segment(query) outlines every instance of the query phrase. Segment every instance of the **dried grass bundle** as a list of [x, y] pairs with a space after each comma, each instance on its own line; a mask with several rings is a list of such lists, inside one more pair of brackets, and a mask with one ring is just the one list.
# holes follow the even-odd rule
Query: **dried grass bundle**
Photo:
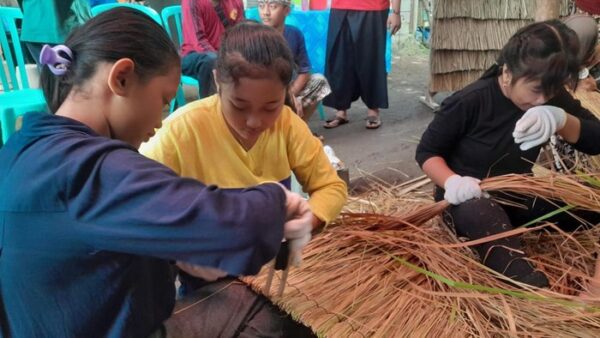
[[[565, 175], [553, 173], [549, 173], [543, 176], [523, 175], [517, 175], [513, 174], [494, 177], [483, 180], [481, 184], [482, 189], [489, 192], [500, 191], [504, 191], [521, 195], [526, 196], [542, 198], [550, 200], [561, 201], [566, 204], [580, 208], [600, 212], [600, 188], [585, 184], [600, 178], [600, 173], [581, 175]], [[443, 200], [433, 204], [424, 206], [403, 217], [402, 220], [408, 223], [419, 225], [436, 216], [442, 213], [449, 205], [448, 201]]]
[[[481, 265], [468, 246], [473, 243], [463, 243], [436, 218], [417, 226], [404, 222], [398, 215], [406, 215], [431, 202], [430, 193], [412, 190], [425, 184], [426, 178], [421, 178], [393, 188], [380, 186], [361, 196], [350, 200], [342, 217], [324, 232], [313, 239], [305, 251], [303, 267], [290, 272], [285, 293], [282, 298], [271, 298], [280, 306], [299, 320], [310, 326], [322, 337], [370, 337], [435, 336], [446, 337], [539, 336], [550, 337], [563, 336], [594, 337], [600, 335], [600, 309], [574, 301], [573, 296], [581, 287], [582, 281], [591, 273], [600, 229], [594, 229], [571, 235], [558, 232], [532, 231], [550, 227], [546, 225], [531, 229], [517, 229], [524, 233], [533, 262], [548, 274], [552, 284], [551, 290], [518, 289], [503, 282], [503, 278]], [[568, 196], [570, 202], [581, 202], [588, 207], [597, 202], [598, 191], [591, 192], [577, 181], [555, 179], [552, 185], [558, 187], [549, 196], [565, 193], [582, 197]], [[521, 188], [525, 184], [544, 194], [551, 190], [531, 178], [507, 177], [505, 188]], [[263, 285], [265, 274], [247, 280], [259, 291]], [[487, 186], [500, 187], [501, 181], [493, 181]]]

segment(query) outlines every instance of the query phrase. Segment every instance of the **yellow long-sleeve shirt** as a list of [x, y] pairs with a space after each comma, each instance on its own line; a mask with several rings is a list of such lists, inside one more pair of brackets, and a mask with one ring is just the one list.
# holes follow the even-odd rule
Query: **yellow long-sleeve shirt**
[[290, 173], [294, 173], [306, 193], [310, 194], [309, 203], [315, 216], [328, 223], [337, 217], [347, 198], [347, 187], [330, 164], [319, 140], [313, 136], [305, 123], [285, 105], [273, 127], [263, 132], [254, 146], [248, 152], [241, 146], [231, 133], [221, 112], [220, 101], [217, 95], [188, 104], [179, 110], [172, 116], [164, 121], [163, 126], [151, 140], [141, 146], [140, 152], [148, 157], [164, 164], [182, 176], [196, 179], [206, 184], [213, 184], [225, 188], [243, 188], [259, 184], [266, 181], [280, 181], [289, 187]]

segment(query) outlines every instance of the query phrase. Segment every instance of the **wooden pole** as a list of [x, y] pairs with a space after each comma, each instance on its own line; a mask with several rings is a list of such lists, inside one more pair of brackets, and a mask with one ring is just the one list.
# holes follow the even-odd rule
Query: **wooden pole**
[[416, 22], [415, 23], [416, 11], [417, 11], [415, 1], [417, 0], [411, 0], [410, 10], [409, 29], [409, 34], [413, 35], [416, 29], [415, 30], [415, 26]]
[[542, 21], [559, 18], [560, 8], [560, 0], [536, 0], [536, 6], [535, 21]]

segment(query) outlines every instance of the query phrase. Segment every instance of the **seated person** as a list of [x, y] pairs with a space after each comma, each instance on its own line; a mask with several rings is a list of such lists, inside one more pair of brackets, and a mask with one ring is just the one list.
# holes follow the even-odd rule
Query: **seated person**
[[331, 93], [331, 89], [325, 77], [321, 74], [311, 74], [311, 66], [306, 49], [304, 35], [298, 28], [289, 25], [285, 25], [285, 20], [291, 11], [290, 0], [258, 0], [260, 17], [263, 23], [274, 28], [278, 31], [283, 34], [292, 52], [296, 69], [295, 77], [289, 89], [291, 106], [300, 117], [308, 121], [316, 109], [318, 105], [325, 97]]
[[51, 113], [26, 113], [22, 127], [0, 149], [0, 185], [5, 192], [19, 190], [16, 194], [4, 194], [0, 200], [0, 268], [0, 337], [218, 337], [247, 336], [290, 337], [285, 328], [299, 326], [267, 300], [258, 298], [243, 286], [233, 284], [189, 311], [175, 313], [175, 284], [172, 261], [179, 261], [232, 275], [254, 274], [274, 257], [284, 237], [292, 244], [310, 235], [312, 215], [307, 201], [277, 184], [267, 183], [241, 191], [222, 189], [179, 176], [168, 168], [139, 154], [136, 148], [152, 135], [161, 122], [163, 109], [174, 96], [179, 85], [181, 72], [179, 55], [163, 28], [148, 16], [134, 9], [121, 7], [102, 13], [71, 33], [63, 45], [42, 47], [42, 88]]
[[[280, 182], [289, 187], [292, 172], [309, 196], [309, 204], [313, 214], [312, 226], [316, 229], [330, 222], [336, 218], [347, 198], [347, 188], [330, 163], [319, 140], [312, 136], [308, 126], [284, 104], [287, 89], [292, 77], [294, 64], [292, 56], [283, 37], [272, 28], [247, 20], [226, 32], [220, 49], [215, 72], [218, 94], [186, 105], [165, 120], [163, 126], [152, 139], [141, 147], [141, 153], [167, 166], [183, 177], [195, 178], [207, 184], [215, 184], [225, 188], [244, 188], [263, 182], [271, 181]], [[207, 285], [207, 281], [219, 276], [204, 276], [204, 281], [193, 278], [186, 274], [180, 274], [183, 294]]]
[[216, 57], [221, 41], [221, 37], [225, 30], [244, 19], [244, 8], [241, 0], [183, 0], [181, 4], [182, 8], [182, 20], [183, 40], [181, 49], [183, 74], [195, 78], [199, 83], [199, 98], [207, 97], [215, 93], [213, 73]]
[[593, 91], [597, 90], [596, 78], [598, 78], [598, 70], [592, 68], [597, 68], [599, 57], [596, 52], [596, 48], [598, 40], [598, 26], [594, 18], [590, 16], [581, 14], [575, 14], [564, 19], [564, 23], [576, 33], [579, 41], [579, 49], [577, 54], [581, 67], [579, 74], [579, 81], [576, 88], [577, 91], [583, 90], [588, 91]]
[[[420, 166], [436, 185], [434, 198], [438, 201], [444, 199], [451, 204], [445, 215], [447, 223], [456, 230], [457, 235], [474, 240], [509, 231], [562, 207], [561, 202], [553, 203], [539, 199], [500, 195], [527, 208], [501, 204], [483, 196], [479, 182], [484, 178], [509, 174], [530, 174], [542, 146], [547, 143], [552, 134], [557, 133], [576, 149], [592, 155], [600, 153], [600, 122], [566, 91], [565, 86], [573, 87], [579, 70], [577, 58], [578, 41], [574, 32], [558, 20], [533, 23], [517, 31], [504, 46], [497, 62], [478, 80], [446, 99], [423, 135], [416, 151], [416, 158]], [[530, 264], [519, 237], [513, 236], [476, 245], [473, 247], [486, 266], [516, 281], [539, 287], [549, 287], [547, 276]], [[560, 213], [545, 220], [567, 231], [571, 231], [583, 224], [597, 225], [600, 220], [600, 213], [574, 209], [567, 213]]]

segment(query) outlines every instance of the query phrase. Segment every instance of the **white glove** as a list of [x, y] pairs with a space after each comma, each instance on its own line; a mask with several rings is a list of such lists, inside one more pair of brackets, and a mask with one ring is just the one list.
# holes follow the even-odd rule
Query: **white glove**
[[558, 130], [562, 129], [566, 125], [567, 116], [566, 112], [561, 108], [553, 106], [543, 105], [530, 108], [517, 122], [513, 134], [515, 143], [521, 144], [520, 149], [525, 151], [542, 144], [548, 141], [551, 136]]
[[457, 205], [471, 199], [482, 197], [482, 192], [479, 184], [481, 180], [467, 176], [461, 176], [455, 174], [446, 179], [444, 186], [445, 190], [444, 199], [453, 205]]
[[[289, 243], [290, 261], [292, 265], [299, 267], [302, 260], [302, 250], [307, 245], [311, 238], [313, 214], [307, 201], [298, 195], [301, 199], [297, 205], [297, 209], [291, 218], [284, 224], [284, 237]], [[290, 193], [296, 195], [298, 194]]]
[[203, 280], [211, 282], [224, 277], [228, 274], [224, 271], [216, 268], [196, 265], [191, 264], [183, 262], [177, 262], [176, 264], [180, 269], [193, 276], [203, 279]]

